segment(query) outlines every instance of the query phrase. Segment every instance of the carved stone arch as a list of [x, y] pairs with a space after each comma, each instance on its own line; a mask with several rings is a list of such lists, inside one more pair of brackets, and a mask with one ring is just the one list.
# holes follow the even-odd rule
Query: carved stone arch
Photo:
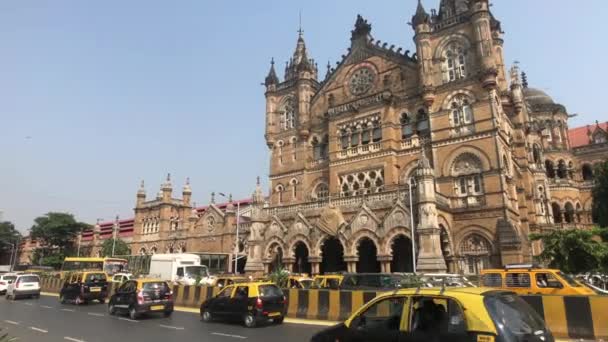
[[350, 246], [344, 249], [349, 252], [349, 255], [355, 256], [359, 255], [357, 250], [360, 243], [363, 238], [368, 238], [375, 244], [377, 252], [381, 251], [382, 244], [380, 243], [380, 239], [374, 231], [366, 229], [360, 230], [355, 233], [349, 238], [350, 242]]
[[289, 185], [291, 186], [296, 185], [300, 184], [299, 183], [298, 179], [294, 177], [295, 178], [293, 178], [289, 181]]
[[288, 230], [287, 228], [277, 216], [273, 216], [271, 219], [265, 232], [265, 237], [266, 239], [274, 237], [278, 237], [282, 238], [287, 234]]
[[378, 250], [378, 254], [392, 255], [393, 251], [392, 248], [393, 240], [398, 237], [402, 235], [406, 237], [411, 240], [412, 240], [411, 236], [411, 232], [410, 228], [405, 227], [395, 227], [388, 231], [381, 243], [382, 248]]
[[448, 242], [449, 249], [452, 255], [454, 253], [455, 249], [454, 241], [454, 237], [452, 233], [451, 226], [448, 220], [444, 217], [445, 216], [440, 214], [437, 216], [438, 224], [439, 226], [443, 226], [445, 228], [445, 232], [447, 235], [449, 241]]
[[413, 175], [413, 174], [418, 166], [419, 160], [420, 159], [415, 159], [404, 165], [406, 166], [401, 167], [401, 171], [399, 177], [399, 184], [408, 184], [408, 178]]
[[311, 251], [311, 255], [314, 256], [322, 257], [322, 249], [326, 241], [331, 238], [336, 238], [341, 244], [345, 252], [346, 252], [347, 241], [346, 241], [342, 235], [334, 236], [327, 234], [322, 234], [316, 241], [314, 244], [314, 249]]
[[459, 33], [455, 33], [446, 36], [441, 39], [434, 52], [433, 57], [435, 61], [440, 61], [442, 58], [443, 52], [450, 43], [457, 42], [462, 44], [463, 48], [469, 52], [468, 55], [473, 55], [470, 51], [472, 45], [470, 39], [466, 35]]
[[361, 207], [359, 211], [353, 218], [349, 224], [350, 228], [353, 233], [363, 229], [368, 229], [373, 231], [377, 230], [380, 225], [381, 221], [379, 219], [368, 206], [364, 203]]
[[383, 221], [382, 226], [385, 232], [387, 232], [396, 227], [403, 227], [410, 228], [411, 222], [410, 212], [403, 204], [399, 199], [389, 213], [385, 216]]
[[285, 249], [286, 244], [285, 243], [281, 238], [277, 237], [272, 237], [272, 238], [268, 240], [265, 246], [263, 254], [263, 260], [266, 262], [272, 262], [273, 256], [273, 250], [272, 252], [273, 247], [278, 246], [282, 249], [282, 258], [286, 258], [286, 247]]
[[452, 152], [448, 158], [447, 157], [442, 166], [442, 172], [443, 176], [450, 176], [451, 174], [452, 167], [455, 161], [465, 153], [469, 153], [477, 157], [481, 164], [482, 171], [487, 171], [491, 169], [490, 159], [486, 153], [477, 147], [470, 145], [466, 145], [458, 148]]
[[495, 238], [492, 233], [485, 228], [481, 226], [476, 225], [472, 225], [463, 229], [457, 234], [455, 238], [454, 245], [456, 248], [455, 253], [459, 255], [462, 243], [468, 238], [473, 235], [478, 235], [484, 238], [489, 242], [490, 246], [490, 254], [495, 254], [497, 250], [497, 247], [495, 242]]
[[290, 238], [291, 242], [289, 243], [288, 250], [284, 252], [285, 256], [292, 258], [296, 257], [295, 256], [295, 247], [297, 243], [301, 242], [305, 245], [308, 250], [309, 256], [311, 256], [312, 248], [311, 248], [313, 245], [310, 240], [308, 236], [300, 235], [296, 235]]
[[312, 232], [312, 226], [308, 220], [304, 216], [301, 212], [298, 212], [295, 217], [291, 227], [288, 231], [289, 232], [289, 236], [294, 235], [294, 236], [299, 235], [310, 236]]
[[451, 105], [450, 105], [453, 99], [457, 96], [462, 95], [468, 98], [470, 104], [477, 102], [477, 98], [473, 92], [467, 89], [460, 89], [451, 92], [445, 97], [443, 103], [442, 101], [441, 109], [444, 110], [449, 110], [451, 109]]

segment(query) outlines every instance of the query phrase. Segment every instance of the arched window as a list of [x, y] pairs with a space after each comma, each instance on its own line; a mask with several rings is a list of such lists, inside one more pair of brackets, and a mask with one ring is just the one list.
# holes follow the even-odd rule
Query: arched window
[[297, 142], [297, 138], [294, 137], [293, 136], [291, 140], [290, 138], [290, 142], [292, 150], [292, 160], [295, 161], [297, 160], [297, 150], [298, 146]]
[[572, 204], [573, 203], [567, 202], [565, 205], [565, 211], [564, 216], [566, 224], [567, 223], [574, 223], [574, 208]]
[[490, 266], [491, 245], [489, 241], [481, 235], [473, 233], [463, 240], [460, 245], [459, 251], [461, 260], [461, 269], [467, 274], [478, 274], [482, 269], [489, 268]]
[[340, 135], [341, 147], [343, 149], [348, 149], [350, 146], [350, 133], [345, 129], [344, 129], [340, 131]]
[[454, 41], [453, 43], [449, 44], [444, 51], [443, 75], [444, 83], [445, 83], [465, 78], [467, 74], [466, 57], [466, 52], [463, 46]]
[[593, 179], [593, 170], [590, 164], [584, 164], [582, 167], [582, 176], [584, 181], [588, 181]]
[[324, 200], [328, 199], [329, 195], [329, 189], [327, 184], [325, 183], [321, 183], [316, 186], [316, 187], [314, 191], [314, 197], [318, 200]]
[[292, 188], [292, 200], [295, 201], [297, 197], [297, 188], [298, 182], [295, 178], [290, 181], [290, 184]]
[[401, 116], [400, 120], [401, 126], [401, 131], [402, 139], [406, 139], [412, 136], [413, 132], [410, 115], [407, 113], [402, 113]]
[[553, 213], [554, 221], [554, 223], [562, 223], [562, 220], [561, 209], [558, 203], [554, 202], [551, 205]]
[[417, 134], [421, 136], [429, 135], [430, 131], [429, 120], [428, 115], [424, 109], [419, 109], [417, 116], [417, 121], [416, 125], [417, 129]]
[[574, 179], [574, 165], [572, 161], [569, 161], [568, 166], [568, 176], [570, 179]]
[[568, 175], [567, 170], [566, 164], [564, 160], [559, 160], [557, 168], [557, 177], [563, 179], [567, 178]]
[[456, 194], [461, 197], [481, 195], [485, 191], [483, 190], [482, 173], [483, 171], [481, 162], [477, 156], [471, 153], [462, 153], [454, 162], [452, 168], [452, 175], [456, 176], [455, 184]]
[[555, 170], [553, 161], [549, 160], [545, 160], [545, 165], [546, 173], [547, 177], [551, 178], [555, 178]]
[[377, 120], [372, 122], [372, 141], [375, 143], [380, 142], [382, 139], [382, 130], [379, 120], [378, 122]]
[[541, 165], [542, 162], [540, 148], [537, 144], [534, 144], [533, 147], [533, 159], [535, 164]]
[[152, 247], [150, 250], [150, 254], [153, 255], [157, 253], [157, 247]]
[[582, 208], [580, 203], [577, 203], [576, 206], [576, 218], [578, 223], [582, 223]]
[[464, 95], [457, 95], [452, 99], [450, 107], [451, 111], [451, 115], [450, 116], [452, 124], [454, 127], [466, 125], [473, 123], [474, 118], [473, 115], [473, 111], [468, 97]]
[[321, 141], [316, 137], [314, 137], [312, 141], [313, 151], [313, 157], [315, 161], [323, 160], [327, 158], [328, 150], [328, 138], [326, 134]]
[[285, 130], [294, 129], [296, 121], [296, 116], [295, 101], [293, 97], [289, 97], [285, 102], [281, 110], [281, 128]]
[[140, 247], [139, 254], [142, 255], [146, 255], [146, 250], [143, 246], [141, 249]]
[[280, 184], [275, 188], [275, 192], [277, 193], [277, 198], [278, 204], [284, 203], [283, 202], [283, 200], [284, 186]]

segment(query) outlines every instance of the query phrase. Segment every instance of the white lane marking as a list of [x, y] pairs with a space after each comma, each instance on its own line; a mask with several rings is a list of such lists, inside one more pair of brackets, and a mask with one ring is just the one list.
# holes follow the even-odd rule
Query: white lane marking
[[53, 309], [53, 307], [44, 305], [41, 305], [42, 308], [51, 309]]
[[184, 330], [184, 327], [181, 327], [171, 326], [159, 324], [159, 326], [164, 328], [178, 330]]
[[33, 306], [33, 303], [23, 303], [28, 306]]
[[227, 334], [215, 332], [210, 333], [213, 335], [228, 337], [236, 338], [241, 339], [245, 339], [248, 337], [237, 335]]
[[73, 309], [67, 309], [63, 308], [65, 309], [61, 309], [61, 311], [71, 312], [75, 312], [75, 310]]
[[64, 337], [65, 340], [67, 340], [75, 342], [85, 342], [85, 341], [77, 339], [70, 337]]
[[40, 332], [44, 333], [48, 333], [48, 331], [46, 330], [34, 327], [29, 327], [29, 329]]
[[91, 312], [89, 312], [86, 314], [93, 316], [104, 317], [105, 315], [103, 314]]
[[9, 320], [4, 320], [4, 322], [15, 325], [19, 325], [21, 323], [13, 321]]
[[127, 318], [122, 317], [118, 317], [118, 320], [120, 320], [132, 322], [139, 323], [139, 321], [138, 320], [134, 320]]

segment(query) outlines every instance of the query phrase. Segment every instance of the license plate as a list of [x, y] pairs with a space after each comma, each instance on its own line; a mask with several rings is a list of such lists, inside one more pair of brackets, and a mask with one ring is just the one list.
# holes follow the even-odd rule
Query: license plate
[[272, 312], [274, 313], [269, 313], [268, 316], [270, 317], [274, 317], [282, 315], [278, 312]]
[[91, 287], [90, 290], [90, 292], [100, 292], [101, 290], [101, 288], [99, 287]]
[[154, 311], [160, 310], [164, 310], [164, 305], [153, 305], [155, 306], [151, 306], [150, 309]]

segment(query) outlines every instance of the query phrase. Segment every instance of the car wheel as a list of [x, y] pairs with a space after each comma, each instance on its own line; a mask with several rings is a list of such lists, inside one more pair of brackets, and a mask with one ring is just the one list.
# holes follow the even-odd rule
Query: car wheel
[[113, 303], [111, 301], [108, 306], [108, 311], [109, 315], [115, 315], [116, 313], [116, 309]]
[[284, 318], [282, 315], [281, 317], [273, 319], [273, 323], [278, 324], [282, 324], [284, 320]]
[[202, 316], [202, 320], [205, 322], [211, 322], [213, 319], [212, 314], [208, 311], [203, 311]]
[[172, 315], [173, 311], [164, 311], [163, 315], [165, 316], [163, 317], [170, 317]]
[[129, 310], [129, 315], [130, 319], [135, 320], [138, 318], [138, 314], [135, 308], [133, 307], [132, 306]]
[[249, 313], [244, 316], [244, 323], [246, 327], [251, 328], [255, 327], [257, 322], [256, 321], [255, 317], [250, 313]]

